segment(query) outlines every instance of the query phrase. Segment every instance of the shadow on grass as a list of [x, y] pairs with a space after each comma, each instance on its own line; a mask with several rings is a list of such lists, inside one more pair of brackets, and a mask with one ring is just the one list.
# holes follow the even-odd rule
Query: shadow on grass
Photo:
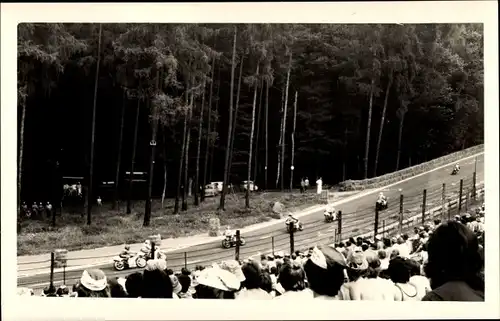
[[94, 207], [91, 226], [86, 225], [86, 215], [81, 215], [84, 209], [71, 213], [63, 211], [63, 215], [56, 218], [56, 228], [50, 227], [50, 219], [30, 220], [21, 221], [21, 231], [18, 235], [17, 242], [17, 255], [26, 255], [46, 253], [58, 248], [73, 250], [85, 249], [113, 245], [142, 242], [151, 235], [159, 233], [164, 238], [173, 238], [207, 233], [209, 219], [216, 216], [220, 219], [221, 226], [229, 225], [233, 229], [280, 218], [280, 215], [273, 212], [272, 207], [276, 201], [284, 204], [287, 211], [299, 211], [311, 206], [323, 203], [315, 193], [293, 193], [265, 192], [251, 195], [250, 208], [245, 210], [244, 194], [227, 195], [225, 211], [218, 211], [219, 197], [208, 198], [197, 207], [192, 205], [192, 199], [188, 199], [189, 209], [173, 215], [174, 199], [165, 200], [163, 209], [159, 200], [153, 200], [151, 223], [149, 227], [143, 227], [145, 201], [134, 202], [131, 214], [126, 214], [126, 207], [123, 201], [116, 210], [111, 209], [111, 204], [105, 203], [100, 207]]

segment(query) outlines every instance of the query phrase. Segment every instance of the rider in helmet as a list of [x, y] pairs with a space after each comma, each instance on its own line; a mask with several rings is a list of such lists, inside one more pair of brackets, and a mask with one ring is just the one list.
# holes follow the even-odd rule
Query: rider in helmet
[[291, 223], [297, 226], [297, 228], [299, 224], [300, 224], [298, 219], [291, 213], [289, 213], [287, 218], [286, 220], [286, 224], [290, 224]]
[[386, 198], [383, 193], [384, 192], [380, 192], [378, 196], [378, 198], [377, 202], [386, 202], [387, 199]]
[[335, 207], [334, 208], [333, 204], [328, 204], [326, 208], [326, 211], [324, 212], [330, 216], [335, 216], [336, 212]]
[[129, 245], [125, 245], [124, 250], [120, 253], [120, 257], [126, 259], [130, 258], [133, 254], [130, 250], [130, 246]]
[[227, 227], [226, 225], [226, 231], [225, 229], [224, 236], [226, 237], [230, 237], [234, 242], [235, 238], [235, 233], [232, 229], [231, 231], [229, 224]]
[[141, 249], [141, 253], [142, 252], [147, 256], [151, 254], [151, 242], [148, 240], [146, 240], [143, 245]]
[[460, 170], [460, 166], [459, 163], [456, 163], [454, 169], [454, 170], [458, 172]]

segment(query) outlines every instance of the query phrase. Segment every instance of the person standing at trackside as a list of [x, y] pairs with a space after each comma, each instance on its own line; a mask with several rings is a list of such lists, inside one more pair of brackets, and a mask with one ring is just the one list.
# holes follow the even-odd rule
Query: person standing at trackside
[[307, 191], [309, 187], [309, 181], [308, 177], [306, 177], [304, 182], [305, 184], [305, 191]]
[[301, 183], [300, 192], [303, 193], [305, 192], [305, 182], [303, 177], [301, 180]]
[[49, 218], [52, 216], [52, 206], [50, 202], [47, 202], [45, 208], [48, 219]]
[[322, 186], [323, 182], [321, 177], [319, 177], [316, 182], [317, 189], [317, 193], [319, 196], [322, 192]]

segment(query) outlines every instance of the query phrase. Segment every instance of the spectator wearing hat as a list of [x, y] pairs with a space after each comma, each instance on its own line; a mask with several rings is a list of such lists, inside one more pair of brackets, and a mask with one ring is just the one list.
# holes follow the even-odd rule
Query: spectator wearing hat
[[129, 298], [140, 298], [142, 295], [143, 289], [142, 291], [143, 285], [143, 274], [139, 272], [135, 272], [127, 276], [126, 280], [125, 281], [125, 291], [126, 291]]
[[465, 226], [457, 222], [450, 222], [440, 225], [433, 234], [428, 243], [428, 262], [424, 269], [426, 275], [430, 280], [432, 291], [428, 293], [423, 299], [425, 301], [484, 301], [484, 280], [481, 274], [484, 267], [484, 262], [481, 258], [478, 241], [476, 235]]
[[74, 292], [77, 292], [78, 297], [110, 297], [110, 294], [107, 279], [103, 271], [99, 269], [90, 269], [83, 272], [81, 277], [78, 283], [74, 287]]
[[196, 297], [200, 299], [235, 299], [235, 293], [241, 288], [241, 283], [235, 275], [235, 274], [216, 266], [206, 268], [198, 273], [196, 280], [198, 284], [195, 289], [196, 291]]
[[372, 282], [365, 282], [366, 277], [370, 274], [369, 264], [363, 252], [354, 252], [347, 260], [348, 267], [347, 270], [347, 274], [349, 279], [349, 283], [344, 283], [341, 288], [339, 294], [339, 298], [342, 300], [356, 300], [369, 299], [373, 296], [372, 289], [366, 288], [373, 286]]
[[154, 259], [148, 261], [143, 273], [143, 277], [142, 298], [166, 298], [173, 299], [173, 291], [172, 282], [169, 276], [166, 271], [166, 261], [159, 259]]
[[[270, 294], [262, 289], [262, 276], [263, 272], [260, 267], [258, 263], [254, 262], [250, 262], [243, 265], [241, 269], [245, 279], [244, 279], [242, 283], [243, 289], [237, 294], [236, 299], [241, 299], [245, 300], [247, 299], [264, 300], [272, 298]], [[272, 289], [272, 283], [271, 285], [271, 291]], [[270, 277], [269, 279], [269, 280], [271, 284]]]
[[304, 291], [305, 287], [305, 273], [301, 265], [297, 264], [293, 262], [289, 262], [282, 265], [281, 269], [279, 271], [277, 290], [281, 295], [276, 297], [275, 299], [291, 299], [293, 300], [308, 299], [312, 298], [312, 292], [308, 291]]
[[344, 255], [332, 247], [321, 246], [314, 249], [310, 259], [305, 264], [304, 268], [307, 279], [314, 298], [319, 299], [324, 299], [335, 300], [339, 299], [338, 294], [341, 287], [345, 281], [345, 271], [347, 264]]

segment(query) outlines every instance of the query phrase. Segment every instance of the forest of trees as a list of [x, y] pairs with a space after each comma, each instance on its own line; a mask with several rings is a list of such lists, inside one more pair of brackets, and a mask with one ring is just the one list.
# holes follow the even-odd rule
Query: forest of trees
[[[151, 180], [143, 185], [144, 195], [176, 197], [176, 212], [187, 207], [186, 190], [191, 178], [195, 187], [213, 181], [223, 181], [238, 185], [244, 180], [252, 180], [262, 189], [287, 189], [298, 186], [302, 176], [314, 181], [318, 175], [330, 186], [346, 179], [361, 179], [387, 173], [483, 142], [483, 30], [481, 24], [345, 25], [325, 24], [20, 24], [18, 28], [18, 160], [19, 168], [18, 195], [22, 201], [53, 199], [61, 188], [63, 176], [81, 176], [85, 187], [92, 181], [93, 197], [100, 193], [100, 181], [119, 181], [118, 187], [106, 200], [115, 200], [132, 195], [125, 181], [125, 171], [152, 172]], [[203, 201], [194, 187], [194, 204]]]

